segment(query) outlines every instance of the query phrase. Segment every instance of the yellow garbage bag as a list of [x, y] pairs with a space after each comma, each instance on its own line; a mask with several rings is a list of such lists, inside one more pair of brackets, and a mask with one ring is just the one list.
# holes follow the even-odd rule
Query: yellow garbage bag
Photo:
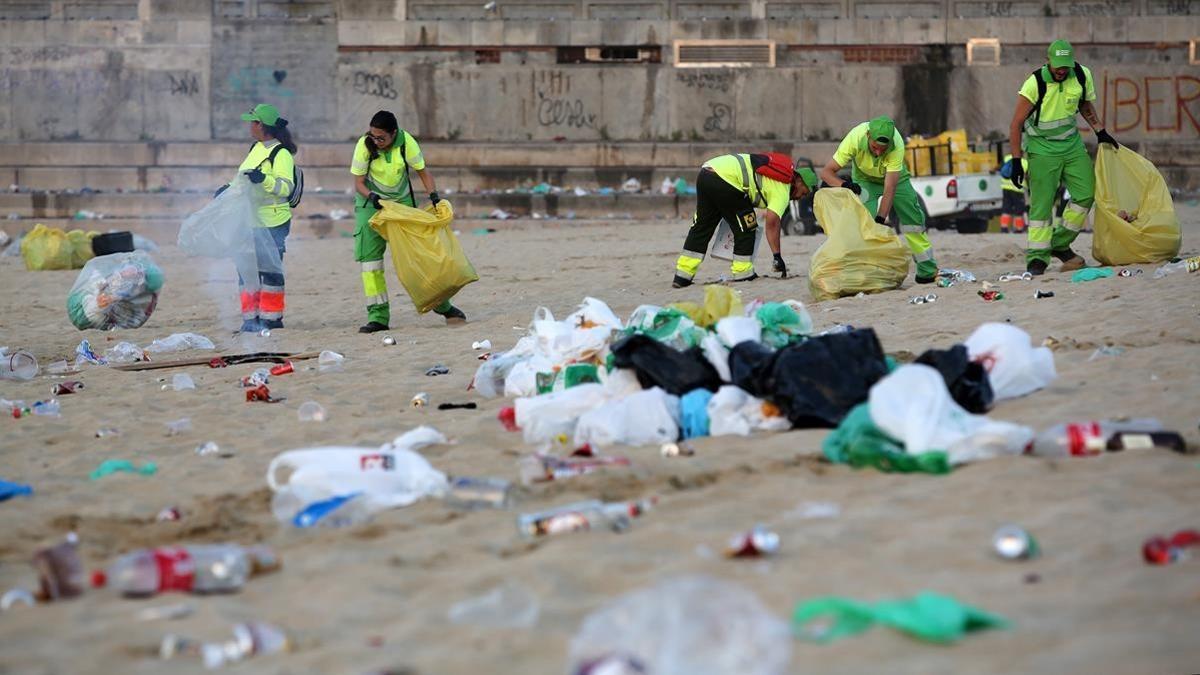
[[58, 228], [51, 228], [38, 223], [21, 241], [20, 250], [26, 266], [28, 270], [62, 270], [82, 268], [87, 261], [94, 257], [91, 247], [91, 239], [99, 233], [74, 230], [67, 232]]
[[729, 287], [713, 284], [705, 285], [705, 295], [703, 307], [693, 302], [685, 302], [673, 303], [668, 306], [683, 312], [698, 326], [706, 328], [713, 326], [721, 319], [730, 316], [742, 316], [744, 312], [743, 304], [739, 292]]
[[1100, 143], [1095, 164], [1095, 202], [1093, 256], [1104, 265], [1122, 265], [1138, 263], [1156, 263], [1171, 259], [1179, 252], [1181, 245], [1181, 229], [1166, 182], [1152, 163], [1125, 146], [1115, 149]]
[[370, 224], [373, 229], [387, 240], [397, 276], [419, 312], [426, 313], [452, 297], [465, 286], [479, 279], [475, 269], [462, 251], [459, 241], [450, 228], [453, 217], [452, 205], [447, 201], [442, 199], [435, 208], [415, 209], [390, 200], [382, 202], [383, 208], [372, 217]]
[[809, 271], [809, 287], [814, 300], [821, 301], [864, 292], [871, 293], [898, 288], [907, 275], [909, 267], [909, 254], [904, 245], [891, 228], [876, 223], [855, 194], [844, 188], [824, 188], [815, 193], [814, 212], [818, 222], [828, 237], [812, 256]]

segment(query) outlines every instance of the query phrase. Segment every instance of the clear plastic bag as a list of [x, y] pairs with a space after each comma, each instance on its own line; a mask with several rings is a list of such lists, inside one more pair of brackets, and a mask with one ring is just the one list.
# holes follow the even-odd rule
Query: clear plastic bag
[[817, 191], [814, 200], [814, 214], [828, 237], [812, 256], [809, 271], [809, 287], [814, 299], [818, 301], [833, 299], [862, 292], [871, 293], [898, 288], [907, 275], [909, 267], [909, 253], [891, 228], [876, 223], [854, 193], [844, 188], [828, 188]]
[[602, 448], [618, 444], [635, 446], [660, 444], [677, 441], [679, 437], [680, 407], [680, 397], [668, 394], [657, 386], [615, 401], [611, 401], [587, 411], [580, 416], [574, 432], [574, 443], [576, 448], [586, 444]]
[[1097, 152], [1095, 171], [1096, 176], [1093, 256], [1104, 265], [1124, 265], [1140, 263], [1156, 263], [1169, 260], [1177, 254], [1181, 245], [1181, 230], [1167, 183], [1153, 164], [1129, 148], [1122, 146], [1115, 150], [1102, 143]]
[[791, 427], [790, 421], [783, 415], [767, 415], [766, 402], [753, 396], [736, 386], [722, 386], [708, 402], [709, 432], [711, 436], [734, 435], [747, 436], [756, 431], [788, 431]]
[[906, 453], [914, 455], [936, 450], [945, 451], [951, 465], [1003, 455], [1020, 454], [1035, 435], [1032, 429], [1008, 422], [991, 420], [985, 416], [969, 414], [952, 399], [941, 374], [932, 367], [921, 364], [902, 365], [873, 386], [869, 396], [871, 419], [881, 431], [903, 442]]
[[137, 328], [143, 325], [154, 311], [164, 280], [162, 271], [144, 251], [136, 251], [96, 257], [89, 260], [77, 277], [68, 295], [66, 304], [70, 321], [80, 330], [92, 329]]
[[209, 339], [196, 333], [176, 333], [164, 338], [154, 340], [146, 348], [146, 352], [157, 353], [164, 353], [196, 349], [201, 350], [210, 350], [215, 349], [215, 344]]
[[281, 275], [283, 271], [282, 260], [277, 246], [268, 228], [262, 227], [258, 211], [264, 196], [260, 187], [251, 183], [245, 176], [239, 175], [228, 188], [199, 210], [187, 217], [181, 225], [177, 244], [187, 255], [232, 260], [242, 280], [244, 290], [251, 293], [260, 290], [260, 274]]
[[585, 672], [585, 668], [607, 659], [626, 659], [641, 666], [640, 672], [665, 675], [784, 675], [791, 659], [792, 639], [788, 626], [770, 613], [753, 592], [736, 584], [706, 576], [688, 576], [670, 579], [648, 588], [637, 590], [615, 599], [586, 617], [570, 644], [568, 673], [575, 675]]

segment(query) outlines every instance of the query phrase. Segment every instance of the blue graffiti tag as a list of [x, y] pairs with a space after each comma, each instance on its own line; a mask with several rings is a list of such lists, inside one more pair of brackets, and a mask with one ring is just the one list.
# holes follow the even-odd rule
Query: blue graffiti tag
[[285, 98], [294, 96], [294, 91], [281, 85], [287, 75], [287, 71], [258, 67], [243, 67], [231, 74], [228, 81], [230, 87], [234, 93], [257, 99], [267, 98], [272, 96]]

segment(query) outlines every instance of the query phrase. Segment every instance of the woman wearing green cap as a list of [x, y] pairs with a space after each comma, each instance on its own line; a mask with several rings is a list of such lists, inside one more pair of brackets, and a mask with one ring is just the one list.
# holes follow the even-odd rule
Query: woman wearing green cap
[[[1052, 256], [1062, 261], [1062, 271], [1070, 271], [1084, 266], [1084, 259], [1072, 251], [1071, 244], [1084, 226], [1094, 200], [1094, 175], [1092, 163], [1078, 131], [1076, 115], [1081, 113], [1096, 134], [1098, 141], [1116, 148], [1118, 143], [1105, 129], [1092, 102], [1096, 99], [1094, 80], [1089, 69], [1076, 62], [1072, 46], [1066, 40], [1057, 40], [1048, 47], [1047, 64], [1029, 75], [1020, 89], [1010, 128], [1010, 140], [1013, 160], [1011, 182], [1019, 188], [1025, 182], [1026, 172], [1021, 159], [1024, 154], [1028, 159], [1028, 177], [1030, 200], [1026, 258], [1028, 272], [1035, 275], [1044, 274]], [[1064, 183], [1072, 196], [1063, 217], [1063, 225], [1055, 226], [1051, 221], [1056, 193]]]
[[[282, 260], [285, 249], [285, 241], [290, 231], [291, 217], [290, 198], [294, 189], [294, 154], [297, 148], [287, 127], [288, 123], [271, 104], [260, 104], [240, 117], [250, 123], [249, 132], [255, 143], [238, 169], [253, 183], [261, 186], [266, 195], [265, 203], [259, 207], [260, 226], [266, 228]], [[240, 331], [247, 332], [283, 328], [283, 316], [285, 308], [285, 292], [282, 265], [278, 272], [266, 271], [269, 266], [259, 257], [259, 279], [244, 280], [239, 274], [239, 286], [243, 324]]]
[[[925, 214], [919, 198], [911, 184], [909, 172], [905, 164], [905, 147], [903, 137], [889, 117], [881, 116], [855, 126], [843, 139], [832, 158], [821, 171], [821, 178], [828, 185], [846, 188], [859, 195], [866, 189], [865, 206], [878, 223], [885, 224], [893, 208], [899, 217], [900, 229], [917, 266], [915, 281], [923, 284], [935, 281], [938, 269], [930, 241], [927, 236]], [[851, 164], [851, 180], [845, 182], [836, 175], [847, 164]]]

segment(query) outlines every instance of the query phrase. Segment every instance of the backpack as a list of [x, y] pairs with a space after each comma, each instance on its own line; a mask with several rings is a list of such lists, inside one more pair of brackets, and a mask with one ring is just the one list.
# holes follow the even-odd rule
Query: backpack
[[[1035, 125], [1040, 121], [1040, 111], [1047, 89], [1047, 84], [1042, 75], [1042, 68], [1039, 68], [1033, 72], [1036, 82], [1038, 90], [1038, 98], [1033, 107], [1030, 114]], [[1074, 67], [1075, 78], [1082, 88], [1081, 100], [1086, 97], [1086, 91], [1087, 78], [1082, 66], [1076, 61]]]
[[788, 185], [792, 184], [795, 174], [794, 164], [791, 158], [781, 153], [770, 152], [766, 153], [750, 153], [750, 159], [755, 173]]
[[[304, 179], [302, 170], [294, 162], [293, 169], [293, 188], [289, 197], [289, 204], [291, 208], [296, 208], [300, 204], [304, 188]], [[273, 165], [278, 152], [283, 148], [282, 144], [278, 144], [271, 151], [267, 161], [270, 161]]]
[[1013, 166], [1013, 159], [1011, 158], [1004, 162], [1000, 169], [999, 173], [1002, 178], [1010, 180], [1012, 176]]

